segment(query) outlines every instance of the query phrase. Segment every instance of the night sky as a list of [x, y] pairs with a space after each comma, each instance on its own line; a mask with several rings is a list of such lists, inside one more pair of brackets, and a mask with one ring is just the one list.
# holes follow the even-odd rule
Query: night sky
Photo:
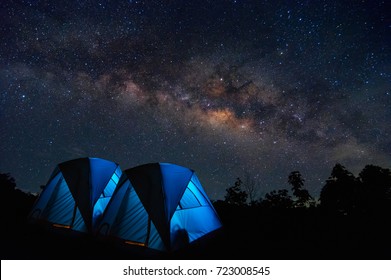
[[194, 169], [211, 199], [223, 199], [226, 189], [234, 184], [236, 178], [249, 178], [257, 183], [260, 196], [273, 189], [290, 188], [286, 180], [291, 171], [299, 170], [305, 180], [305, 186], [316, 198], [336, 163], [340, 163], [356, 175], [367, 163], [391, 168], [391, 11], [386, 1], [228, 1], [215, 0], [205, 1], [56, 1], [0, 1], [0, 173], [10, 172], [19, 187], [27, 191], [38, 192], [39, 186], [46, 183], [57, 163], [80, 157], [100, 157], [117, 162], [124, 169], [151, 162], [170, 162]]

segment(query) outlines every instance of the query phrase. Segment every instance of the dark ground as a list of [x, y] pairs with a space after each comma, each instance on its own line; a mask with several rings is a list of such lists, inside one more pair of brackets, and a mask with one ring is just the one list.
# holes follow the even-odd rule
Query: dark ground
[[1, 259], [43, 259], [75, 260], [92, 259], [208, 259], [246, 259], [285, 260], [289, 259], [304, 260], [318, 259], [322, 260], [359, 259], [391, 259], [391, 231], [389, 227], [390, 220], [371, 217], [350, 217], [339, 214], [324, 214], [319, 208], [305, 209], [265, 209], [254, 207], [237, 207], [216, 202], [215, 206], [224, 225], [222, 229], [201, 240], [192, 244], [186, 249], [172, 253], [163, 253], [139, 247], [124, 244], [115, 240], [104, 239], [86, 234], [68, 230], [51, 228], [27, 223], [21, 212], [16, 215], [4, 213], [8, 218], [3, 218], [1, 242]]

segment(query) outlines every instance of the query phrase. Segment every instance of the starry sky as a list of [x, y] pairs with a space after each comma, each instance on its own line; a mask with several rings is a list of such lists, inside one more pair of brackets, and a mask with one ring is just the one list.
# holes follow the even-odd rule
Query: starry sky
[[288, 188], [287, 179], [291, 171], [299, 170], [305, 180], [305, 186], [316, 198], [335, 164], [340, 163], [356, 175], [367, 163], [391, 168], [391, 12], [385, 1], [311, 1], [251, 0], [127, 1], [10, 1], [0, 2], [0, 172], [10, 172], [19, 187], [27, 191], [38, 192], [39, 186], [46, 183], [57, 163], [80, 157], [100, 157], [117, 162], [124, 169], [151, 162], [170, 162], [194, 169], [211, 199], [223, 199], [226, 188], [232, 186], [237, 177], [256, 183], [259, 197], [274, 189]]

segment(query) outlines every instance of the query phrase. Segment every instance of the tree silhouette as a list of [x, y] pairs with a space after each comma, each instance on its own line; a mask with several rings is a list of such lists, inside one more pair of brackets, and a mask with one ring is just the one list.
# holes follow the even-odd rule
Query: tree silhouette
[[293, 201], [291, 197], [288, 193], [288, 189], [283, 189], [281, 190], [274, 190], [270, 192], [265, 194], [265, 199], [261, 201], [261, 206], [267, 208], [281, 208], [279, 209], [286, 208], [292, 208], [293, 204]]
[[297, 207], [306, 207], [314, 205], [314, 201], [312, 197], [307, 190], [303, 188], [304, 184], [304, 179], [299, 171], [293, 171], [289, 174], [288, 179], [288, 183], [293, 186], [292, 187], [293, 195], [297, 198], [294, 202], [294, 206]]
[[242, 182], [240, 178], [237, 178], [233, 186], [227, 189], [226, 190], [227, 194], [225, 196], [225, 202], [229, 203], [230, 204], [241, 206], [245, 205], [247, 200], [248, 194], [244, 191], [241, 188]]
[[253, 206], [257, 204], [258, 189], [257, 188], [259, 183], [257, 179], [256, 181], [250, 174], [246, 172], [245, 174], [244, 185], [245, 190], [248, 195], [249, 203]]
[[2, 199], [0, 215], [5, 223], [11, 223], [13, 224], [21, 220], [25, 219], [33, 204], [36, 198], [35, 196], [30, 193], [26, 193], [19, 189], [18, 189], [14, 178], [8, 173], [0, 173], [0, 194]]
[[359, 178], [361, 185], [362, 207], [371, 212], [376, 211], [376, 212], [383, 211], [390, 207], [391, 201], [391, 173], [390, 169], [386, 169], [378, 166], [370, 165], [366, 165], [363, 170], [359, 174]]
[[360, 203], [359, 203], [357, 199], [359, 196], [359, 190], [360, 188], [357, 180], [354, 175], [343, 166], [341, 164], [337, 163], [333, 168], [330, 176], [326, 182], [326, 185], [322, 189], [320, 195], [321, 207], [329, 210], [341, 212], [345, 214], [351, 213], [356, 210]]
[[1, 189], [0, 189], [2, 196], [3, 194], [5, 195], [9, 194], [15, 191], [16, 187], [15, 179], [9, 174], [11, 173], [0, 173], [0, 183]]
[[391, 199], [391, 173], [390, 169], [386, 169], [378, 166], [370, 165], [366, 165], [363, 170], [359, 174], [359, 178], [363, 185], [372, 188], [371, 191], [373, 193], [380, 198], [380, 197], [388, 199]]

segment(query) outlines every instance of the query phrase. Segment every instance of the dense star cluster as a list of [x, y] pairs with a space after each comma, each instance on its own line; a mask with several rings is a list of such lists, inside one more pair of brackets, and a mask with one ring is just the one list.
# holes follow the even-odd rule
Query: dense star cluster
[[317, 196], [335, 163], [341, 163], [355, 174], [368, 163], [391, 168], [391, 43], [389, 13], [386, 1], [239, 1], [131, 1], [1, 1], [0, 3], [0, 123], [0, 172], [11, 172], [19, 186], [36, 193], [40, 185], [45, 184], [57, 163], [83, 156], [100, 157], [118, 162], [123, 169], [150, 162], [171, 162], [194, 169], [211, 199], [221, 199], [237, 177], [254, 179], [261, 195], [273, 189], [287, 188], [288, 173], [295, 170], [300, 171], [311, 194]]

